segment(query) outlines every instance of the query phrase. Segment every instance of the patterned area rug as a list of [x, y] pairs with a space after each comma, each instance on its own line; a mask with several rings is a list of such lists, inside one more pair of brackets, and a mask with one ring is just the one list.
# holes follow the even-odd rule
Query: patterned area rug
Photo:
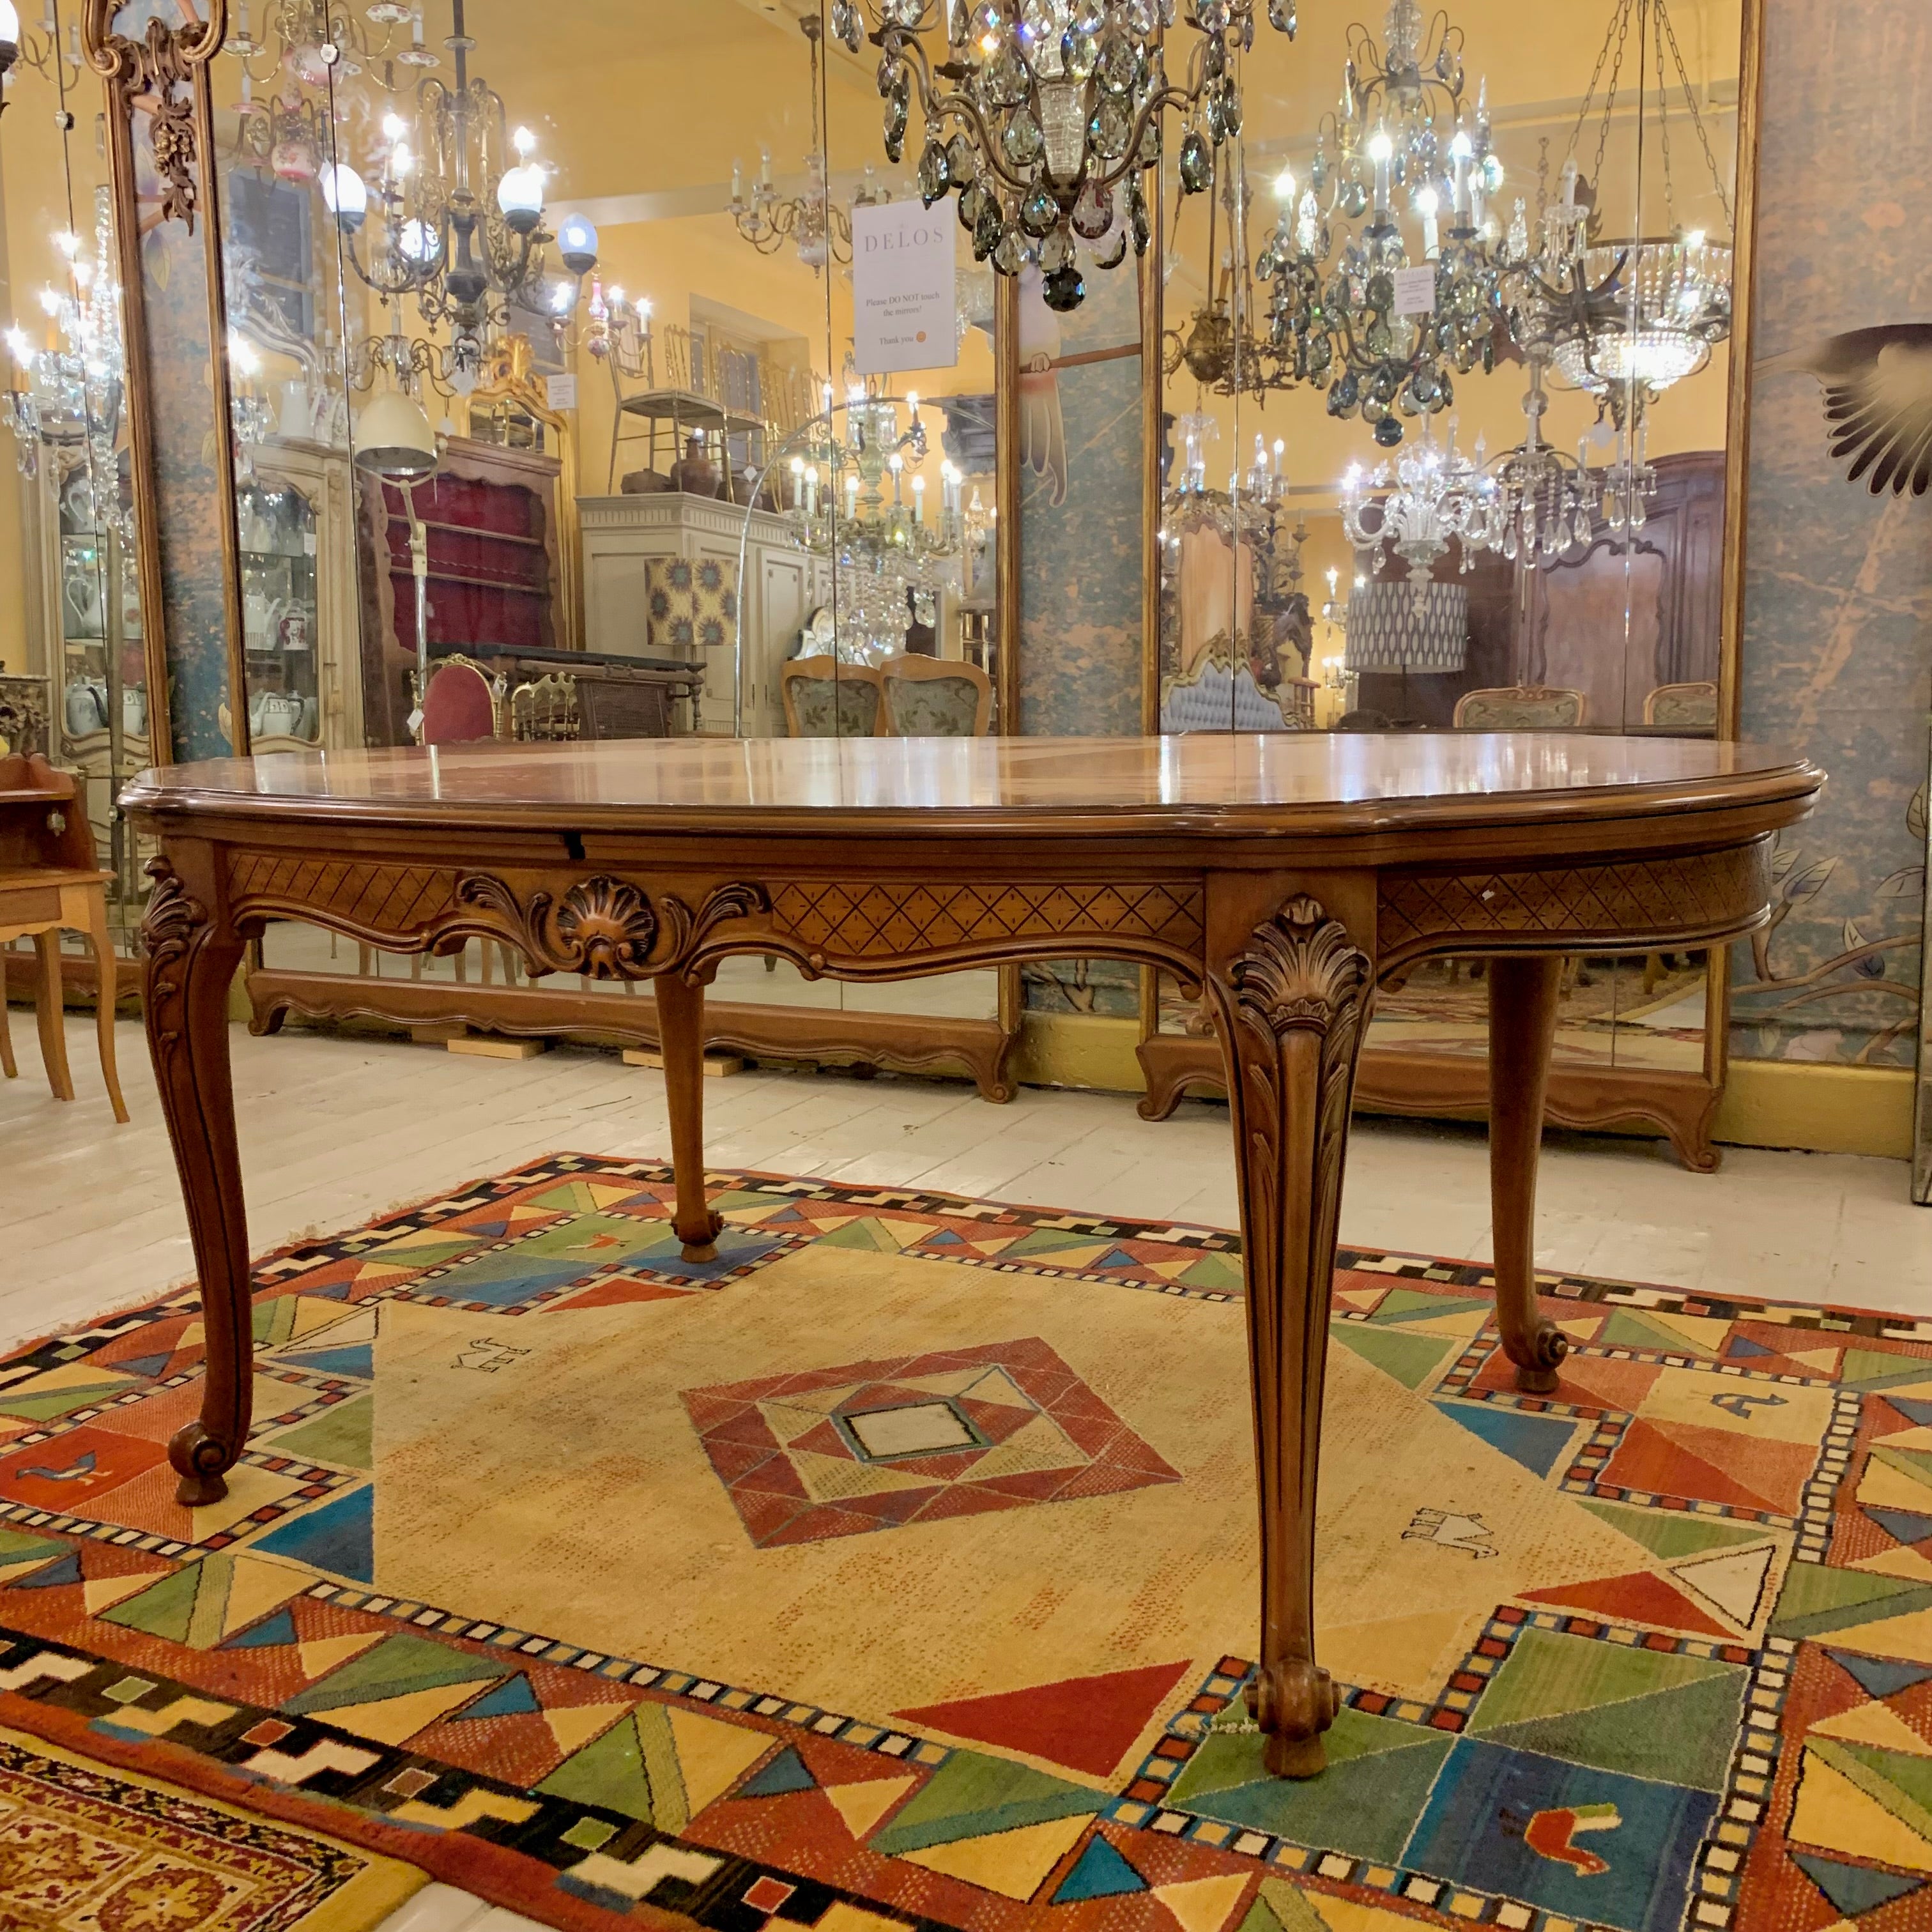
[[0, 1924], [11, 1932], [369, 1932], [424, 1882], [420, 1871], [225, 1808], [206, 1804], [150, 1779], [123, 1775], [32, 1738], [0, 1731]]
[[1545, 1305], [1576, 1345], [1552, 1399], [1514, 1394], [1480, 1267], [1348, 1252], [1337, 1276], [1320, 1535], [1322, 1656], [1349, 1688], [1319, 1780], [1270, 1780], [1240, 1699], [1256, 1618], [1253, 1508], [1238, 1245], [1229, 1234], [761, 1175], [713, 1177], [727, 1230], [715, 1264], [681, 1262], [660, 1166], [560, 1155], [260, 1266], [256, 1433], [224, 1504], [179, 1509], [164, 1444], [199, 1403], [201, 1325], [190, 1294], [50, 1341], [0, 1369], [0, 1723], [408, 1860], [560, 1928], [694, 1921], [718, 1932], [882, 1932], [892, 1925], [1104, 1932], [1382, 1932], [1478, 1923], [1520, 1932], [1904, 1932], [1932, 1924], [1932, 1324], [1551, 1277]]

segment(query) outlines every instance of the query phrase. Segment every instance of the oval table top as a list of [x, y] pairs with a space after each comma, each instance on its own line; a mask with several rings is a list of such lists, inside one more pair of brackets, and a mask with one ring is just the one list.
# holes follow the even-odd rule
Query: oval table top
[[1801, 756], [1749, 745], [1582, 733], [1198, 734], [1147, 738], [701, 739], [327, 750], [211, 761], [146, 771], [123, 792], [123, 806], [152, 823], [196, 818], [379, 826], [834, 833], [1001, 830], [1029, 835], [1379, 832], [1411, 829], [1598, 822], [1759, 808], [1775, 824], [1800, 816], [1823, 776]]

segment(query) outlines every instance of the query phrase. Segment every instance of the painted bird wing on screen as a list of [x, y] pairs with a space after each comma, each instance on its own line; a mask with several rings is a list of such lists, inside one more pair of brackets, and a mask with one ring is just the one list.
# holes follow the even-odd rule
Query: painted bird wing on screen
[[1867, 482], [1871, 493], [1923, 495], [1932, 484], [1932, 324], [1914, 323], [1870, 328], [1828, 338], [1814, 349], [1772, 358], [1760, 367], [1766, 374], [1799, 368], [1814, 376], [1823, 387], [1827, 430], [1833, 459], [1847, 463], [1850, 482]]

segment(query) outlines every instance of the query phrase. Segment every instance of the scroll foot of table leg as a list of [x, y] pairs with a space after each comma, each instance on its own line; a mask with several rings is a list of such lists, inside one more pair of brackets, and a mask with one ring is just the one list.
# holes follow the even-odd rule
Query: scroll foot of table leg
[[1322, 1737], [1337, 1714], [1338, 1694], [1314, 1658], [1315, 1518], [1329, 1313], [1346, 1142], [1356, 1066], [1373, 989], [1372, 962], [1345, 925], [1311, 898], [1297, 897], [1237, 942], [1240, 948], [1208, 981], [1228, 1066], [1240, 1208], [1261, 1508], [1262, 1579], [1261, 1666], [1251, 1706], [1267, 1739], [1264, 1762], [1277, 1776], [1312, 1778], [1326, 1764]]
[[170, 1462], [182, 1478], [177, 1490], [176, 1502], [183, 1508], [202, 1507], [221, 1501], [228, 1493], [224, 1472], [237, 1460], [238, 1447], [223, 1443], [210, 1434], [202, 1421], [196, 1420], [182, 1426], [170, 1441]]
[[1298, 1779], [1315, 1777], [1327, 1767], [1322, 1736], [1338, 1715], [1342, 1696], [1328, 1672], [1309, 1660], [1298, 1659], [1271, 1666], [1260, 1673], [1246, 1693], [1248, 1708], [1264, 1732], [1264, 1765], [1271, 1774]]
[[706, 1196], [703, 1122], [704, 988], [688, 985], [675, 974], [664, 974], [653, 981], [665, 1076], [676, 1188], [675, 1227], [685, 1262], [699, 1264], [716, 1259], [716, 1239], [724, 1228], [723, 1219], [710, 1209]]
[[182, 1478], [178, 1498], [187, 1508], [205, 1505], [226, 1495], [225, 1475], [248, 1442], [251, 1415], [253, 1346], [251, 1284], [230, 1067], [227, 1000], [244, 946], [220, 916], [220, 880], [206, 848], [189, 847], [180, 854], [178, 873], [170, 855], [149, 866], [155, 883], [142, 928], [144, 1014], [156, 1082], [183, 1190], [200, 1290], [206, 1357], [201, 1416], [179, 1430], [170, 1443], [170, 1462]]
[[1488, 962], [1490, 1019], [1490, 1157], [1497, 1318], [1506, 1354], [1516, 1367], [1516, 1388], [1523, 1393], [1542, 1395], [1554, 1393], [1570, 1342], [1538, 1307], [1534, 1262], [1535, 1203], [1540, 1148], [1560, 992], [1562, 959], [1502, 957]]

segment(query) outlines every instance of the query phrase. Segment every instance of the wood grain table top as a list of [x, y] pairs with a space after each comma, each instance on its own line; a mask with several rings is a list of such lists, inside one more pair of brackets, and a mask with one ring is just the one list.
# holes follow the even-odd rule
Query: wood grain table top
[[1618, 820], [1808, 802], [1823, 778], [1805, 759], [1780, 750], [1707, 741], [1552, 733], [1336, 734], [1309, 734], [1100, 738], [674, 740], [280, 753], [148, 770], [123, 794], [129, 809], [160, 821], [194, 816], [372, 825], [874, 833], [998, 830], [1019, 833], [1387, 832], [1412, 827]]

